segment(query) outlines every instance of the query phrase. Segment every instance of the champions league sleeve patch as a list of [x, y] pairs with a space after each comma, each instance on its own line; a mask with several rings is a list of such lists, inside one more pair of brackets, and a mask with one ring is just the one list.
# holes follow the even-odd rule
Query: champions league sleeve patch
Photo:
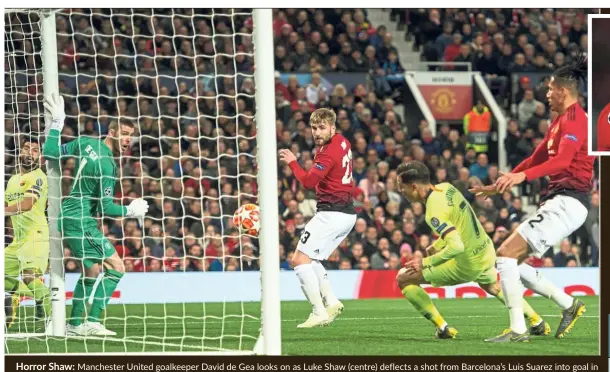
[[316, 163], [315, 165], [314, 163], [314, 167], [317, 169], [321, 171], [324, 171], [325, 167], [321, 164], [320, 163]]
[[575, 135], [567, 134], [569, 135], [565, 135], [565, 139], [570, 140], [576, 142], [578, 141], [577, 137]]
[[108, 187], [104, 189], [104, 195], [108, 197], [111, 196], [112, 191], [111, 188], [112, 187]]
[[61, 151], [63, 155], [67, 155], [67, 144], [63, 144], [62, 146], [61, 144]]

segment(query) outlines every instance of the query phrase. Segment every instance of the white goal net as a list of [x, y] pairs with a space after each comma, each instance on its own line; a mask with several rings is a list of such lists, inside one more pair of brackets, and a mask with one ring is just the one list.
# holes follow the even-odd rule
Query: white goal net
[[[265, 249], [258, 239], [241, 234], [232, 221], [233, 212], [244, 203], [260, 203], [260, 160], [255, 119], [259, 114], [255, 99], [253, 12], [248, 9], [76, 9], [53, 11], [58, 66], [53, 75], [41, 54], [49, 42], [40, 35], [50, 31], [42, 28], [40, 11], [10, 11], [5, 14], [5, 183], [15, 171], [20, 134], [37, 134], [44, 143], [43, 95], [48, 96], [46, 80], [53, 80], [64, 99], [67, 116], [60, 144], [83, 138], [104, 139], [113, 122], [133, 121], [137, 131], [129, 150], [115, 159], [118, 171], [113, 202], [126, 206], [135, 198], [144, 197], [151, 206], [142, 226], [135, 220], [97, 215], [98, 227], [122, 259], [126, 270], [100, 317], [101, 323], [117, 336], [67, 336], [34, 317], [34, 304], [31, 298], [21, 297], [15, 321], [7, 330], [6, 353], [193, 352], [252, 353], [263, 329], [261, 304], [280, 300], [243, 290], [246, 283], [261, 282], [261, 255], [278, 244]], [[70, 322], [77, 286], [84, 264], [65, 240], [57, 238], [56, 245], [61, 245], [65, 288], [65, 322]], [[61, 197], [49, 193], [49, 205], [70, 194], [79, 158], [61, 159]], [[87, 291], [84, 321], [91, 320], [99, 287], [104, 279], [101, 273], [90, 295]], [[10, 219], [6, 218], [5, 246], [11, 242]], [[273, 66], [265, 69], [273, 85]], [[271, 14], [264, 16], [271, 32]], [[270, 61], [273, 51], [264, 49]]]

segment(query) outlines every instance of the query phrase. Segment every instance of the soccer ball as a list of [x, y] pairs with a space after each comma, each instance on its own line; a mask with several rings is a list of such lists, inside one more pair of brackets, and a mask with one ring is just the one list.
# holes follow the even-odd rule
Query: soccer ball
[[253, 236], [258, 236], [260, 228], [260, 210], [258, 206], [254, 204], [246, 204], [238, 208], [233, 217], [233, 221], [234, 225], [238, 227], [242, 233]]

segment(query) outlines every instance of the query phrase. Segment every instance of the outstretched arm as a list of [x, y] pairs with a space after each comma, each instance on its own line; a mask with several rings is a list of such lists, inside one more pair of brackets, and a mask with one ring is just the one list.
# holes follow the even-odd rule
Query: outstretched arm
[[511, 173], [517, 173], [522, 172], [532, 167], [545, 162], [548, 158], [548, 142], [546, 137], [536, 148], [531, 156], [526, 159], [513, 169]]
[[546, 176], [552, 175], [568, 167], [574, 158], [575, 155], [585, 142], [586, 134], [582, 132], [588, 129], [581, 129], [579, 123], [571, 122], [566, 125], [567, 126], [566, 130], [562, 130], [562, 133], [556, 156], [528, 169], [524, 170], [527, 180], [531, 180]]
[[333, 165], [332, 159], [328, 156], [324, 154], [319, 154], [316, 158], [314, 164], [310, 170], [306, 172], [298, 163], [293, 153], [289, 150], [280, 150], [280, 160], [283, 162], [288, 164], [298, 181], [307, 189], [314, 189], [318, 184], [329, 172]]

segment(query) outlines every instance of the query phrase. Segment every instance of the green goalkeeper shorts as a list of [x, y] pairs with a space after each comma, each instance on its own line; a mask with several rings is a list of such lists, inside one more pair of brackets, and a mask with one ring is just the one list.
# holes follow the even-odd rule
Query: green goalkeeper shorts
[[97, 228], [89, 228], [82, 230], [72, 230], [64, 229], [63, 234], [63, 238], [70, 248], [74, 257], [82, 260], [82, 264], [85, 268], [89, 268], [94, 264], [100, 263], [114, 255], [116, 251], [115, 247], [110, 242]]

